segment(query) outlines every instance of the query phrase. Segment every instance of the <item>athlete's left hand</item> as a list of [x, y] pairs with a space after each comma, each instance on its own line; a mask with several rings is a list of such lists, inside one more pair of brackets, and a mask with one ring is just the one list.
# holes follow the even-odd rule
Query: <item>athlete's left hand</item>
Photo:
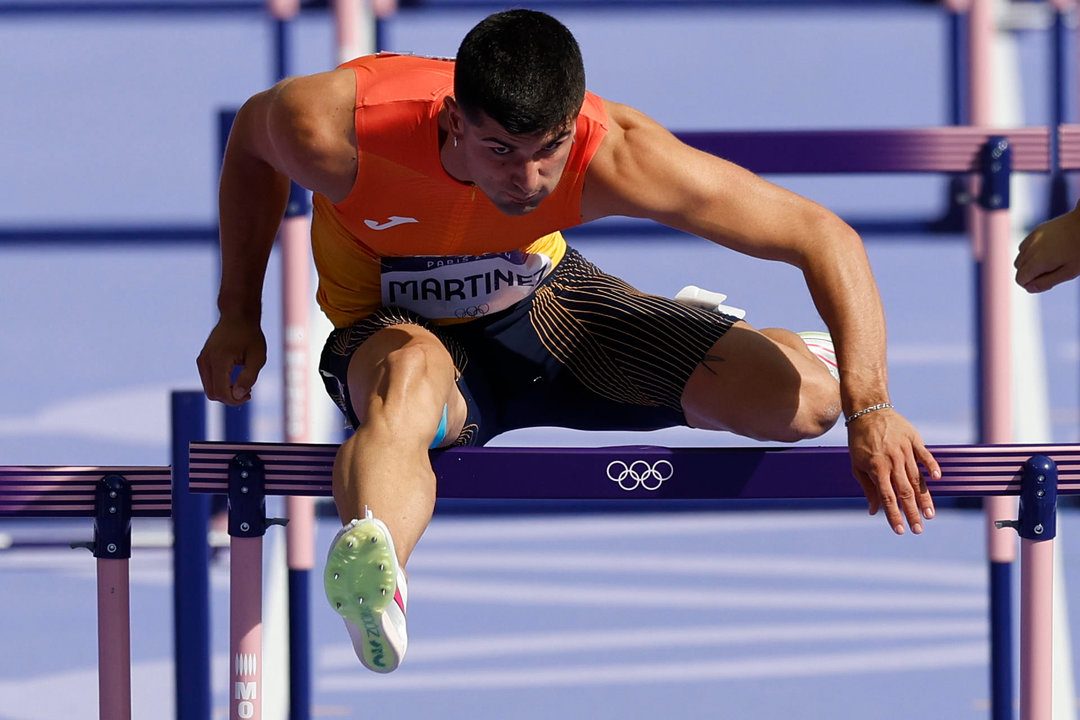
[[1015, 281], [1030, 293], [1042, 292], [1080, 275], [1080, 211], [1073, 211], [1040, 224], [1020, 243], [1014, 264], [1016, 271]]
[[848, 438], [853, 474], [862, 487], [869, 504], [871, 516], [883, 508], [890, 527], [899, 535], [905, 532], [904, 520], [917, 535], [923, 531], [923, 519], [931, 519], [935, 513], [932, 499], [919, 466], [920, 462], [934, 480], [941, 478], [941, 470], [936, 460], [924, 444], [918, 432], [905, 418], [893, 409], [883, 409], [856, 418], [848, 427]]

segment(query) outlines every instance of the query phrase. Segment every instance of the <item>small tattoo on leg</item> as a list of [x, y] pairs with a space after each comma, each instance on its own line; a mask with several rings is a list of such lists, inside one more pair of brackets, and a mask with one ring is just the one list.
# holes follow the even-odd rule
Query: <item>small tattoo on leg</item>
[[711, 355], [707, 355], [701, 360], [701, 365], [710, 372], [715, 375], [718, 373], [716, 369], [709, 364], [711, 363], [721, 363], [725, 362], [725, 359], [719, 356]]

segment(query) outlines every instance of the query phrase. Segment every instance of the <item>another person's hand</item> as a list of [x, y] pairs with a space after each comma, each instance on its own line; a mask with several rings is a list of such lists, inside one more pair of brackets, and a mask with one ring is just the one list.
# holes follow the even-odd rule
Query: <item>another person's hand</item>
[[1017, 257], [1014, 263], [1016, 270], [1016, 282], [1031, 293], [1042, 292], [1080, 275], [1080, 209], [1065, 214], [1038, 225], [1020, 244]]
[[[222, 318], [211, 332], [197, 360], [197, 364], [205, 393], [209, 399], [219, 401], [231, 406], [241, 405], [251, 399], [251, 390], [266, 359], [266, 341], [258, 322], [253, 322]], [[234, 380], [233, 372], [236, 367], [240, 368]]]
[[917, 534], [922, 532], [924, 520], [934, 517], [934, 505], [919, 466], [920, 462], [935, 480], [941, 477], [940, 467], [914, 428], [903, 416], [890, 408], [863, 415], [853, 420], [848, 427], [849, 443], [853, 474], [862, 487], [869, 504], [869, 512], [873, 515], [883, 508], [890, 526], [898, 535], [905, 532], [904, 521]]

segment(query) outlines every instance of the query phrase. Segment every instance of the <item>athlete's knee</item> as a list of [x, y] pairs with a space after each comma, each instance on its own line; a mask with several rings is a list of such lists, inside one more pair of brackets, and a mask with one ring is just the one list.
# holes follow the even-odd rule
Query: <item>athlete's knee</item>
[[431, 332], [418, 327], [395, 326], [381, 330], [364, 343], [353, 357], [349, 367], [349, 388], [359, 390], [363, 394], [372, 392], [385, 396], [396, 386], [423, 385], [428, 379], [438, 382], [453, 374], [453, 363], [448, 352]]
[[442, 348], [427, 342], [411, 342], [386, 353], [378, 363], [380, 372], [387, 376], [393, 381], [401, 381], [422, 382], [432, 378], [441, 369], [440, 358]]
[[792, 436], [789, 440], [794, 441], [819, 437], [833, 427], [841, 415], [841, 407], [839, 385], [826, 370], [803, 377], [799, 394], [799, 406], [790, 428]]
[[369, 427], [377, 417], [380, 425], [393, 433], [415, 423], [427, 425], [425, 413], [441, 411], [453, 390], [455, 374], [454, 366], [449, 354], [437, 339], [422, 335], [414, 337], [395, 337], [384, 343], [378, 352], [370, 352], [354, 357], [349, 369], [349, 388], [352, 405], [361, 427]]
[[441, 406], [445, 402], [454, 373], [452, 366], [441, 347], [437, 347], [427, 343], [410, 343], [388, 353], [377, 363], [376, 374], [378, 379], [374, 394], [383, 410], [405, 412], [437, 404]]

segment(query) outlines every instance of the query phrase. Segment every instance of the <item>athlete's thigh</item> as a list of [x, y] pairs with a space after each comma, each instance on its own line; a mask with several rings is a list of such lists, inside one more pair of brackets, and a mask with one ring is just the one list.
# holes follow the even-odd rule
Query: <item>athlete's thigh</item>
[[669, 298], [643, 293], [620, 279], [603, 272], [576, 253], [568, 252], [550, 284], [537, 291], [530, 322], [543, 347], [591, 394], [622, 406], [656, 407], [674, 411], [680, 423], [683, 419], [681, 399], [686, 383], [710, 348], [726, 333], [736, 318], [684, 305]]
[[824, 365], [809, 353], [794, 334], [784, 332], [795, 340], [789, 343], [777, 341], [740, 320], [710, 348], [688, 379], [682, 398], [683, 408], [690, 425], [707, 429], [728, 430], [751, 438], [790, 441], [817, 434], [838, 401], [835, 384]]

